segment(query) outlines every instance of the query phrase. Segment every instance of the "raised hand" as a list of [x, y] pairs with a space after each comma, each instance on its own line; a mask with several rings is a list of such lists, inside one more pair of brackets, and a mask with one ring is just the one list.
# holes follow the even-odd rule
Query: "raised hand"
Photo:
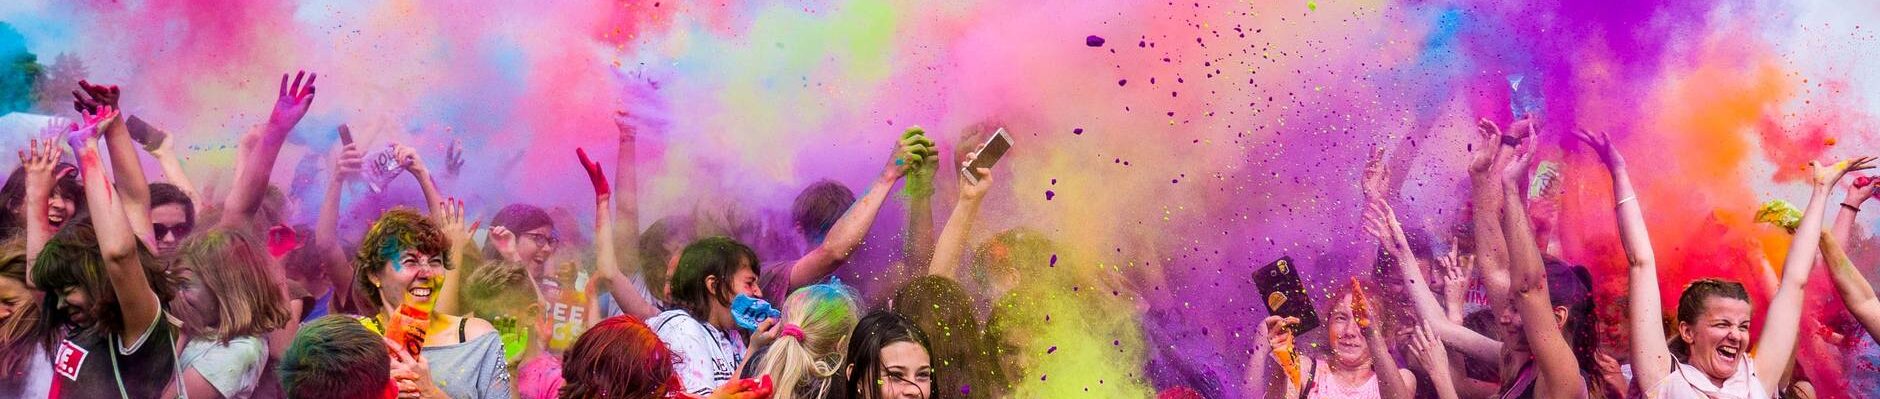
[[502, 226], [494, 226], [493, 224], [488, 236], [488, 241], [506, 261], [515, 262], [519, 262], [521, 259], [515, 245], [517, 237], [515, 233]]
[[1596, 132], [1582, 128], [1575, 130], [1575, 135], [1581, 142], [1585, 143], [1595, 151], [1599, 156], [1603, 162], [1609, 165], [1618, 165], [1623, 164], [1623, 160], [1612, 143], [1610, 137], [1606, 133], [1600, 132]]
[[[461, 139], [453, 139], [451, 142], [446, 154], [446, 158], [447, 174], [453, 176], [458, 174], [467, 161], [464, 155], [465, 146]], [[447, 127], [446, 134], [451, 134], [451, 129]]]
[[1368, 298], [1361, 283], [1355, 277], [1351, 277], [1351, 309], [1353, 313], [1353, 318], [1360, 328], [1368, 331], [1371, 327], [1374, 316], [1371, 311], [1373, 307]]
[[422, 178], [428, 177], [428, 170], [423, 159], [416, 149], [402, 144], [395, 144], [393, 150], [394, 158], [400, 167], [404, 168], [415, 176]]
[[1477, 174], [1491, 173], [1503, 146], [1502, 134], [1499, 128], [1492, 122], [1486, 119], [1480, 119], [1477, 123], [1477, 141], [1474, 145], [1473, 156], [1470, 163], [1470, 172]]
[[432, 217], [439, 228], [444, 234], [453, 249], [465, 248], [469, 245], [475, 226], [465, 226], [464, 205], [461, 199], [450, 198], [440, 202], [433, 207]]
[[295, 76], [290, 86], [287, 74], [283, 74], [276, 103], [269, 118], [270, 125], [285, 128], [290, 128], [301, 120], [308, 111], [314, 99], [317, 74], [309, 74], [304, 71], [300, 71]]
[[928, 162], [929, 158], [937, 157], [933, 142], [924, 135], [924, 131], [917, 126], [906, 130], [894, 148], [893, 154], [885, 166], [881, 178], [885, 180], [897, 180], [912, 173], [917, 173], [924, 162]]
[[1830, 188], [1837, 184], [1840, 179], [1844, 177], [1846, 173], [1874, 168], [1875, 157], [1858, 157], [1828, 165], [1823, 165], [1818, 162], [1810, 162], [1810, 169], [1813, 173], [1813, 183], [1819, 188]]
[[1450, 365], [1445, 344], [1435, 336], [1432, 328], [1426, 324], [1419, 324], [1411, 334], [1407, 347], [1415, 359], [1427, 370], [1434, 372], [1447, 371]]
[[25, 171], [26, 181], [30, 192], [37, 182], [49, 190], [55, 179], [54, 172], [62, 155], [62, 151], [53, 140], [45, 140], [31, 139], [26, 149], [19, 150], [18, 154], [22, 167]]
[[94, 85], [85, 80], [78, 81], [80, 89], [72, 92], [74, 99], [74, 109], [81, 113], [96, 113], [99, 107], [119, 108], [120, 89], [114, 85]]
[[359, 176], [364, 166], [364, 153], [356, 143], [342, 145], [333, 156], [332, 173], [331, 178], [335, 181], [340, 181]]
[[68, 144], [76, 152], [96, 143], [103, 131], [107, 129], [117, 116], [117, 112], [114, 108], [107, 106], [99, 106], [95, 112], [83, 113], [83, 124], [73, 124], [69, 126], [66, 138]]
[[1384, 164], [1384, 148], [1378, 147], [1373, 150], [1363, 171], [1361, 186], [1366, 199], [1374, 201], [1381, 200], [1386, 197], [1386, 191], [1388, 190], [1390, 175]]
[[606, 198], [610, 193], [610, 185], [602, 169], [600, 164], [592, 161], [583, 148], [577, 147], [576, 152], [579, 161], [589, 177], [597, 198]]

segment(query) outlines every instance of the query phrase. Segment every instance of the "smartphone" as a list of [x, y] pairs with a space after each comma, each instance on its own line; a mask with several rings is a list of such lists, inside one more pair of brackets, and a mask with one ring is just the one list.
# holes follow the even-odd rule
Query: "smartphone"
[[152, 149], [161, 144], [166, 139], [167, 134], [151, 125], [136, 115], [129, 117], [127, 122], [126, 127], [132, 139], [143, 146], [147, 149]]
[[1293, 334], [1301, 334], [1314, 329], [1320, 325], [1319, 318], [1292, 259], [1283, 257], [1255, 271], [1253, 278], [1270, 315], [1297, 318], [1300, 322], [1292, 328]]
[[739, 327], [749, 332], [755, 333], [760, 323], [768, 318], [781, 318], [781, 311], [774, 308], [766, 301], [746, 295], [740, 294], [733, 299], [731, 306], [731, 313]]
[[977, 179], [971, 171], [972, 169], [993, 167], [1012, 146], [1012, 141], [1004, 128], [999, 128], [976, 152], [972, 163], [961, 169], [961, 175], [973, 184], [977, 184]]
[[342, 145], [350, 145], [354, 143], [354, 140], [347, 125], [341, 124], [338, 129], [339, 135]]

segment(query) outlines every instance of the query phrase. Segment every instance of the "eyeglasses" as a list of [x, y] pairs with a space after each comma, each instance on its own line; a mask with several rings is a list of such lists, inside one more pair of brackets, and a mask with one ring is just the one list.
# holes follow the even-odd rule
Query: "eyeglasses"
[[153, 225], [154, 238], [160, 239], [164, 237], [168, 234], [179, 240], [190, 233], [193, 227], [190, 223], [179, 223], [167, 225], [158, 223]]
[[522, 236], [534, 242], [539, 246], [546, 247], [557, 247], [560, 242], [559, 238], [552, 235], [537, 233], [526, 233]]

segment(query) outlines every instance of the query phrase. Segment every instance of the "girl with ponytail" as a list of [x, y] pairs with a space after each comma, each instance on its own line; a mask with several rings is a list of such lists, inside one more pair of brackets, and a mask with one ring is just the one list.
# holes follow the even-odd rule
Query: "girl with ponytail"
[[844, 361], [844, 353], [850, 334], [860, 318], [857, 296], [852, 289], [838, 283], [825, 283], [798, 288], [787, 298], [782, 309], [785, 323], [777, 340], [748, 362], [743, 374], [745, 378], [761, 375], [770, 375], [778, 388], [774, 399], [822, 398], [831, 385], [830, 381]]

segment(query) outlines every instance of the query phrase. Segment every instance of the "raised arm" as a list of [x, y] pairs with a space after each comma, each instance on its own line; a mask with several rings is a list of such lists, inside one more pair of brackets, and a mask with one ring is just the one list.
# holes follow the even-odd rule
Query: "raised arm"
[[[928, 264], [932, 259], [935, 242], [933, 228], [932, 197], [934, 193], [939, 159], [935, 150], [922, 157], [914, 169], [909, 172], [903, 187], [907, 202], [907, 216], [904, 249], [908, 278], [917, 277], [917, 273], [928, 269]], [[936, 148], [920, 127], [913, 127], [904, 132], [902, 140], [903, 145], [909, 144], [908, 140], [918, 137], [928, 149]]]
[[[423, 159], [415, 148], [400, 144], [394, 146], [394, 157], [401, 167], [405, 168], [419, 185], [427, 203], [434, 208], [439, 204], [443, 204], [446, 199], [436, 185]], [[438, 209], [431, 209], [434, 213]]]
[[587, 172], [596, 194], [595, 242], [597, 246], [596, 284], [608, 290], [624, 313], [638, 319], [650, 318], [659, 313], [659, 309], [646, 300], [645, 288], [634, 282], [638, 279], [630, 278], [620, 267], [620, 262], [616, 255], [618, 243], [614, 236], [614, 227], [613, 208], [609, 203], [612, 195], [609, 191], [606, 177], [599, 164], [591, 161], [583, 149], [577, 149], [577, 154], [582, 166]]
[[1410, 399], [1414, 397], [1416, 382], [1413, 374], [1400, 368], [1390, 352], [1390, 342], [1383, 334], [1383, 326], [1372, 321], [1378, 319], [1372, 311], [1376, 307], [1368, 299], [1361, 285], [1354, 278], [1351, 288], [1353, 292], [1351, 304], [1356, 323], [1367, 337], [1368, 349], [1371, 353], [1373, 370], [1376, 375], [1380, 394], [1382, 398]]
[[[1512, 309], [1507, 309], [1510, 282], [1507, 267], [1508, 255], [1501, 223], [1503, 181], [1498, 174], [1508, 161], [1521, 151], [1513, 147], [1518, 140], [1510, 139], [1491, 121], [1482, 118], [1477, 124], [1478, 140], [1469, 172], [1472, 184], [1471, 199], [1471, 224], [1473, 228], [1477, 265], [1481, 273], [1489, 305], [1499, 314], [1503, 312], [1512, 313]], [[1443, 331], [1437, 331], [1448, 342], [1455, 345]]]
[[1373, 154], [1365, 169], [1362, 185], [1368, 205], [1363, 215], [1366, 229], [1396, 261], [1396, 271], [1406, 283], [1411, 301], [1420, 317], [1428, 322], [1438, 335], [1460, 351], [1474, 358], [1486, 361], [1499, 361], [1501, 354], [1501, 343], [1450, 321], [1420, 270], [1420, 264], [1410, 248], [1407, 238], [1383, 193], [1384, 188], [1388, 186], [1389, 175], [1380, 149]]
[[1607, 167], [1612, 180], [1618, 229], [1629, 263], [1629, 322], [1632, 339], [1632, 361], [1635, 385], [1649, 389], [1657, 385], [1671, 370], [1674, 360], [1665, 340], [1649, 338], [1666, 336], [1663, 321], [1663, 311], [1654, 253], [1639, 199], [1630, 181], [1624, 158], [1612, 144], [1608, 135], [1578, 128], [1575, 135], [1593, 150]]
[[[134, 234], [148, 246], [154, 248], [154, 229], [149, 219], [150, 192], [140, 159], [137, 155], [137, 150], [141, 145], [133, 140], [126, 123], [110, 123], [103, 133], [119, 196], [127, 219]], [[120, 89], [114, 85], [93, 85], [82, 79], [78, 84], [83, 91], [74, 91], [75, 107], [84, 112], [88, 107], [93, 114], [100, 107], [119, 108]]]
[[920, 162], [924, 157], [932, 154], [931, 143], [920, 137], [913, 145], [906, 139], [896, 144], [894, 155], [887, 163], [882, 172], [858, 201], [852, 205], [835, 223], [821, 244], [803, 257], [798, 259], [791, 272], [789, 289], [811, 284], [831, 274], [843, 263], [862, 242], [875, 220], [879, 210], [896, 183]]
[[1845, 198], [1841, 203], [1841, 207], [1830, 230], [1831, 236], [1836, 242], [1843, 243], [1850, 242], [1851, 233], [1862, 204], [1868, 200], [1874, 197], [1876, 190], [1880, 190], [1880, 179], [1874, 179], [1862, 176], [1858, 178], [1848, 187]]
[[97, 149], [101, 131], [118, 122], [116, 110], [103, 105], [96, 114], [86, 114], [84, 126], [73, 129], [68, 136], [68, 143], [77, 155], [87, 202], [100, 252], [105, 264], [107, 279], [111, 282], [122, 317], [121, 324], [126, 329], [117, 332], [125, 341], [138, 342], [159, 317], [161, 304], [146, 275], [138, 253], [138, 239], [134, 236], [112, 185], [105, 176], [103, 160]]
[[[55, 231], [49, 219], [49, 201], [58, 179], [55, 175], [62, 152], [55, 139], [31, 140], [27, 149], [18, 152], [24, 170], [26, 191], [23, 200], [27, 263], [32, 264]], [[27, 267], [25, 281], [32, 281], [30, 274], [32, 267]]]
[[[971, 180], [961, 177], [959, 189], [959, 198], [945, 225], [938, 236], [933, 259], [929, 266], [929, 274], [950, 278], [956, 278], [967, 245], [974, 220], [984, 196], [994, 182], [989, 168], [975, 168], [969, 171], [975, 176], [976, 180]], [[964, 168], [973, 161], [969, 159], [960, 164]]]
[[[317, 219], [315, 231], [316, 250], [325, 256], [324, 269], [335, 303], [342, 299], [351, 300], [353, 291], [353, 272], [351, 258], [345, 253], [338, 234], [338, 220], [340, 216], [340, 203], [345, 183], [349, 177], [358, 176], [363, 164], [363, 154], [356, 144], [343, 144], [332, 156], [333, 162], [329, 170], [329, 177]], [[343, 136], [349, 136], [349, 128], [343, 124], [338, 128]]]
[[1553, 323], [1555, 319], [1542, 258], [1530, 226], [1522, 196], [1511, 181], [1526, 174], [1525, 162], [1518, 162], [1504, 183], [1504, 223], [1510, 257], [1511, 291], [1518, 312], [1524, 323], [1520, 334], [1526, 339], [1540, 370], [1540, 386], [1549, 398], [1583, 398], [1586, 394], [1586, 384], [1573, 350], [1568, 344], [1560, 328]]
[[137, 137], [136, 129], [143, 129], [152, 131], [143, 135], [159, 141], [144, 146], [146, 151], [158, 164], [164, 175], [166, 181], [175, 186], [193, 203], [204, 204], [203, 197], [185, 172], [174, 150], [176, 138], [166, 133], [161, 133], [161, 129], [149, 125], [133, 115], [126, 125], [133, 130], [133, 137]]
[[[225, 201], [222, 226], [244, 226], [258, 209], [268, 185], [270, 173], [291, 130], [305, 115], [314, 99], [316, 74], [310, 76], [302, 70], [294, 79], [290, 86], [286, 73], [282, 77], [278, 98], [268, 120], [254, 140], [254, 147], [245, 150], [236, 174], [237, 179]], [[301, 77], [306, 77], [304, 86]]]
[[1816, 261], [1822, 227], [1823, 212], [1834, 187], [1847, 172], [1872, 168], [1873, 157], [1861, 157], [1850, 161], [1843, 161], [1830, 165], [1810, 164], [1814, 173], [1812, 193], [1800, 225], [1797, 229], [1784, 262], [1780, 285], [1771, 299], [1765, 322], [1757, 340], [1755, 363], [1762, 383], [1769, 392], [1780, 391], [1782, 377], [1790, 364], [1798, 341], [1803, 305], [1803, 288]]
[[435, 309], [442, 314], [462, 316], [469, 312], [460, 293], [465, 285], [464, 280], [469, 273], [475, 270], [477, 258], [473, 246], [474, 225], [467, 225], [462, 200], [448, 198], [431, 205], [431, 216], [446, 239], [448, 247], [448, 269], [444, 274], [444, 282], [439, 290]]
[[1839, 243], [1831, 237], [1825, 236], [1821, 238], [1821, 248], [1828, 262], [1833, 280], [1845, 306], [1858, 322], [1873, 336], [1880, 336], [1880, 300], [1876, 296], [1875, 290], [1849, 259]]

